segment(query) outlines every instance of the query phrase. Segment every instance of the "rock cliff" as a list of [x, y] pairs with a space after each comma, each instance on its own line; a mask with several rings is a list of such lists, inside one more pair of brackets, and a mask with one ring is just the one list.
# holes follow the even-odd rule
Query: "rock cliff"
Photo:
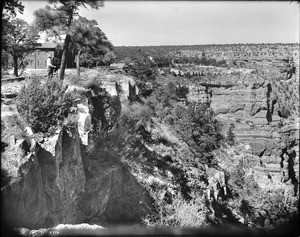
[[[76, 90], [84, 93], [74, 110], [79, 116], [78, 126], [63, 125], [52, 137], [39, 137], [25, 133], [26, 139], [23, 143], [28, 145], [28, 149], [21, 145], [21, 140], [16, 140], [13, 136], [11, 142], [7, 144], [2, 154], [6, 155], [8, 159], [2, 160], [2, 164], [11, 179], [1, 190], [4, 218], [7, 223], [11, 223], [15, 226], [33, 229], [42, 228], [49, 228], [59, 224], [76, 224], [86, 222], [104, 225], [123, 222], [127, 224], [136, 223], [151, 210], [152, 200], [128, 170], [127, 166], [121, 162], [119, 158], [111, 156], [107, 153], [85, 152], [84, 142], [93, 124], [100, 120], [103, 127], [112, 126], [120, 110], [122, 100], [124, 106], [133, 97], [132, 90], [135, 94], [135, 86], [130, 80], [124, 81], [119, 79], [118, 83], [112, 81], [113, 87], [105, 85], [97, 90], [93, 88], [70, 87], [67, 93]], [[9, 154], [14, 154], [15, 158], [11, 162]], [[16, 110], [15, 115], [21, 119]], [[112, 93], [113, 89], [118, 93]], [[11, 129], [6, 125], [5, 129]]]
[[[224, 134], [227, 135], [230, 125], [233, 129], [235, 143], [234, 147], [216, 151], [215, 157], [218, 161], [218, 168], [208, 168], [205, 172], [209, 181], [206, 197], [218, 200], [218, 196], [226, 196], [227, 179], [223, 173], [237, 170], [239, 161], [243, 161], [246, 174], [252, 176], [262, 190], [273, 192], [280, 190], [285, 197], [285, 203], [297, 196], [299, 189], [299, 82], [299, 72], [292, 73], [288, 56], [284, 57], [278, 57], [254, 58], [250, 60], [241, 59], [236, 62], [237, 68], [219, 68], [208, 66], [189, 66], [177, 65], [172, 69], [161, 69], [161, 75], [168, 75], [169, 81], [161, 76], [161, 83], [175, 82], [178, 88], [183, 86], [189, 89], [186, 96], [188, 101], [208, 103], [223, 125]], [[299, 66], [299, 61], [296, 60], [293, 65]], [[175, 157], [170, 152], [169, 157]], [[214, 212], [212, 205], [210, 210]], [[160, 150], [155, 148], [156, 153]]]
[[[213, 78], [212, 76], [216, 70], [212, 68], [206, 72], [208, 76], [201, 76], [192, 83], [187, 82], [189, 89], [189, 93], [186, 97], [191, 101], [200, 101], [208, 103], [215, 112], [219, 120], [223, 121], [224, 129], [227, 130], [230, 124], [234, 124], [234, 131], [236, 142], [244, 145], [249, 153], [254, 156], [256, 161], [252, 168], [255, 178], [262, 187], [267, 188], [277, 187], [274, 182], [286, 190], [292, 195], [297, 195], [299, 183], [299, 114], [299, 72], [288, 75], [289, 67], [286, 66], [288, 59], [283, 58], [268, 58], [255, 61], [255, 58], [251, 61], [252, 65], [246, 64], [244, 68], [252, 68], [252, 70], [244, 69], [235, 69], [235, 74], [226, 68], [218, 69]], [[299, 65], [298, 60], [295, 65]]]
[[[182, 160], [192, 157], [188, 144], [180, 140], [171, 129], [157, 118], [152, 118], [146, 122], [141, 122], [139, 126], [133, 125], [131, 130], [139, 133], [127, 135], [125, 144], [117, 144], [119, 134], [110, 133], [114, 128], [122, 110], [138, 98], [138, 90], [133, 79], [122, 75], [107, 75], [103, 78], [101, 87], [91, 85], [85, 88], [77, 86], [69, 86], [67, 93], [78, 91], [82, 94], [73, 110], [78, 116], [78, 126], [74, 127], [64, 126], [58, 129], [54, 136], [44, 137], [24, 132], [25, 136], [5, 136], [2, 164], [11, 179], [1, 189], [5, 219], [19, 227], [34, 229], [52, 227], [59, 224], [74, 224], [83, 223], [96, 224], [104, 226], [115, 223], [130, 224], [137, 223], [145, 216], [153, 211], [153, 199], [144, 188], [163, 190], [158, 198], [168, 201], [168, 197], [180, 192], [184, 193], [193, 185], [205, 190], [203, 197], [207, 201], [209, 209], [213, 218], [222, 216], [226, 211], [220, 211], [219, 199], [229, 197], [227, 172], [233, 172], [239, 168], [240, 161], [244, 162], [243, 171], [257, 182], [260, 188], [268, 191], [283, 190], [286, 200], [297, 195], [299, 188], [299, 95], [299, 73], [289, 75], [289, 69], [285, 68], [286, 58], [272, 59], [268, 58], [254, 60], [250, 62], [241, 59], [236, 65], [243, 64], [243, 68], [222, 68], [195, 66], [192, 70], [182, 67], [163, 72], [162, 81], [169, 72], [177, 79], [177, 84], [188, 90], [186, 96], [188, 101], [203, 102], [208, 103], [223, 124], [224, 134], [232, 124], [236, 144], [213, 152], [218, 164], [214, 167], [207, 166], [182, 168]], [[103, 140], [103, 146], [94, 147], [92, 128], [99, 125], [102, 133], [108, 134], [110, 141]], [[239, 215], [233, 207], [228, 207], [227, 219], [237, 220], [242, 223], [247, 221]], [[3, 125], [8, 127], [12, 116], [18, 117], [17, 111], [7, 109]], [[18, 129], [24, 130], [24, 123], [19, 118]], [[187, 173], [191, 180], [186, 179]]]

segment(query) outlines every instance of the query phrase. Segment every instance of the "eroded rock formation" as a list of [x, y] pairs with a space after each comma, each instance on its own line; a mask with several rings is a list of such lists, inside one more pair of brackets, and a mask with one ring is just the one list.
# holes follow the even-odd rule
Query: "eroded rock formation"
[[[82, 144], [84, 140], [81, 136], [88, 132], [92, 124], [100, 121], [103, 131], [107, 130], [109, 126], [112, 126], [120, 112], [121, 106], [119, 92], [113, 96], [108, 93], [105, 87], [98, 91], [94, 88], [88, 88], [87, 97], [81, 98], [80, 103], [73, 110], [80, 115], [78, 126], [61, 126], [53, 136], [31, 140], [30, 151], [22, 146], [24, 142], [19, 139], [16, 145], [14, 139], [6, 150], [17, 155], [17, 164], [6, 162], [6, 169], [10, 170], [12, 165], [16, 166], [12, 181], [1, 189], [1, 194], [3, 198], [3, 210], [5, 221], [17, 227], [23, 227], [32, 229], [52, 227], [59, 224], [76, 224], [85, 222], [98, 224], [129, 223], [135, 223], [140, 221], [142, 217], [151, 211], [152, 200], [118, 157], [112, 157], [108, 154], [95, 152], [90, 154], [85, 152]], [[127, 80], [125, 83], [129, 89], [123, 89], [123, 101], [132, 97], [130, 90], [134, 90], [134, 85], [130, 84], [130, 89]], [[17, 149], [27, 152], [16, 153]]]
[[[11, 171], [12, 181], [1, 189], [6, 220], [19, 226], [32, 229], [52, 227], [61, 223], [68, 224], [87, 223], [105, 225], [116, 223], [136, 223], [152, 210], [152, 200], [142, 186], [153, 187], [163, 190], [160, 198], [168, 200], [168, 197], [189, 187], [185, 182], [178, 183], [182, 178], [183, 171], [171, 165], [193, 156], [187, 144], [179, 140], [170, 128], [154, 118], [141, 126], [141, 133], [135, 144], [117, 155], [108, 149], [99, 149], [92, 152], [87, 151], [91, 127], [98, 125], [106, 132], [113, 128], [123, 107], [136, 100], [137, 90], [133, 79], [120, 75], [108, 76], [103, 80], [101, 88], [93, 86], [87, 88], [69, 87], [68, 91], [80, 91], [86, 96], [79, 99], [74, 112], [79, 115], [78, 128], [62, 127], [54, 136], [47, 138], [36, 137], [28, 143], [26, 139], [7, 137], [7, 147], [3, 149], [16, 155], [13, 160], [5, 159], [3, 163], [6, 169]], [[245, 169], [246, 175], [252, 175], [262, 189], [272, 191], [276, 189], [283, 189], [286, 197], [297, 196], [299, 184], [299, 129], [297, 93], [298, 74], [288, 79], [284, 77], [286, 71], [279, 69], [284, 60], [278, 59], [275, 63], [270, 59], [257, 61], [258, 66], [261, 62], [266, 70], [273, 70], [271, 76], [265, 77], [262, 72], [258, 73], [251, 69], [235, 69], [207, 67], [195, 68], [191, 71], [182, 69], [171, 70], [176, 77], [188, 77], [180, 87], [186, 90], [185, 96], [189, 101], [204, 102], [209, 104], [224, 125], [224, 131], [233, 123], [236, 140], [236, 147], [213, 152], [219, 167], [206, 167], [202, 170], [193, 167], [183, 170], [196, 180], [201, 181], [204, 188], [211, 212], [215, 212], [218, 198], [228, 196], [225, 171], [235, 170], [240, 159], [246, 163]], [[243, 218], [237, 214], [235, 210], [231, 210], [230, 215], [244, 222]], [[128, 159], [127, 163], [123, 162], [123, 158]], [[215, 70], [214, 74], [209, 72]]]
[[276, 188], [274, 182], [287, 191], [291, 195], [297, 195], [299, 184], [299, 142], [299, 97], [298, 93], [299, 89], [299, 73], [293, 74], [290, 78], [286, 78], [286, 70], [283, 70], [285, 63], [285, 58], [274, 60], [263, 60], [256, 62], [258, 66], [262, 64], [265, 69], [268, 69], [270, 74], [242, 72], [240, 75], [234, 75], [230, 76], [226, 75], [226, 69], [222, 69], [223, 73], [213, 78], [208, 82], [200, 77], [196, 83], [189, 84], [189, 93], [187, 98], [192, 101], [200, 101], [209, 103], [217, 116], [223, 122], [225, 126], [234, 125], [234, 133], [236, 137], [236, 142], [243, 144], [249, 149], [246, 151], [256, 157], [256, 163], [252, 166], [255, 178], [262, 187], [267, 188]]

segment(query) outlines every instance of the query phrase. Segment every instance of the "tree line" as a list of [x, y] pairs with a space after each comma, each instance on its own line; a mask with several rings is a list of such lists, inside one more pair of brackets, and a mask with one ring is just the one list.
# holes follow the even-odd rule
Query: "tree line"
[[37, 47], [42, 46], [38, 42], [40, 32], [46, 32], [49, 37], [54, 37], [60, 39], [64, 36], [63, 43], [55, 49], [59, 51], [60, 59], [59, 79], [63, 80], [67, 63], [67, 57], [68, 53], [72, 52], [77, 54], [76, 66], [78, 75], [80, 75], [80, 66], [84, 65], [87, 66], [110, 63], [115, 57], [113, 50], [115, 49], [112, 44], [98, 25], [97, 21], [88, 19], [79, 15], [79, 9], [83, 7], [89, 7], [96, 10], [104, 6], [103, 0], [79, 0], [75, 1], [49, 0], [49, 5], [35, 11], [33, 24], [29, 24], [25, 21], [16, 17], [17, 13], [23, 14], [25, 8], [20, 1], [16, 0], [9, 1], [5, 0], [2, 4], [3, 13], [2, 30], [2, 34], [1, 67], [6, 70], [9, 66], [13, 66], [15, 76], [20, 76], [20, 71], [25, 68], [27, 64], [26, 60], [26, 56], [34, 51]]

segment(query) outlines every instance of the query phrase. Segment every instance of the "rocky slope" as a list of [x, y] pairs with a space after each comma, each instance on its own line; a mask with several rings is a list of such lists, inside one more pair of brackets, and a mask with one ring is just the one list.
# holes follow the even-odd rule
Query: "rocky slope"
[[[2, 166], [11, 178], [10, 182], [1, 189], [7, 221], [15, 223], [17, 227], [34, 228], [48, 228], [60, 224], [76, 224], [84, 222], [94, 224], [106, 225], [116, 223], [130, 224], [137, 223], [145, 216], [153, 211], [153, 201], [145, 187], [162, 190], [156, 199], [164, 199], [183, 189], [187, 184], [180, 183], [182, 170], [171, 165], [185, 157], [189, 157], [191, 152], [187, 144], [178, 139], [172, 129], [155, 117], [141, 124], [140, 134], [134, 134], [135, 138], [132, 144], [129, 135], [125, 145], [108, 147], [118, 140], [118, 134], [112, 134], [108, 145], [94, 149], [91, 145], [92, 138], [91, 127], [100, 121], [103, 127], [113, 130], [120, 113], [128, 107], [129, 103], [136, 100], [138, 91], [133, 79], [122, 75], [107, 75], [103, 81], [101, 88], [73, 86], [69, 86], [68, 92], [80, 91], [85, 95], [79, 99], [75, 110], [79, 117], [78, 127], [62, 127], [50, 138], [27, 133], [26, 126], [12, 105], [8, 105], [6, 113], [2, 117], [4, 131], [2, 137], [4, 142]], [[185, 67], [178, 65], [173, 69], [164, 69], [161, 74], [161, 81], [175, 81], [180, 85], [188, 88], [187, 100], [208, 103], [222, 122], [225, 133], [233, 123], [236, 142], [235, 147], [225, 147], [214, 152], [218, 165], [214, 167], [204, 166], [200, 169], [191, 167], [184, 171], [199, 181], [204, 174], [207, 181], [200, 184], [206, 191], [202, 198], [206, 199], [212, 220], [221, 215], [217, 203], [220, 198], [228, 198], [228, 180], [225, 172], [235, 172], [240, 161], [245, 162], [244, 170], [248, 176], [252, 175], [261, 189], [273, 192], [277, 190], [283, 191], [287, 201], [298, 194], [299, 186], [299, 122], [298, 118], [299, 114], [299, 72], [289, 76], [289, 68], [285, 66], [288, 59], [284, 58], [271, 58], [248, 61], [242, 60], [243, 66], [239, 68]], [[23, 130], [23, 134], [17, 133], [13, 135], [5, 131], [11, 128], [9, 124], [13, 116], [17, 121], [17, 130]], [[247, 221], [232, 207], [230, 211], [227, 219], [232, 218], [243, 224]]]
[[[176, 69], [169, 69], [161, 70], [161, 74], [166, 75], [170, 74], [174, 76], [173, 80], [177, 81], [179, 85], [187, 87], [189, 92], [187, 95], [189, 101], [201, 102], [209, 103], [219, 120], [223, 122], [224, 130], [228, 130], [230, 124], [234, 125], [234, 132], [237, 142], [244, 145], [247, 153], [253, 155], [254, 162], [251, 166], [251, 171], [261, 187], [268, 188], [282, 188], [292, 196], [297, 195], [299, 183], [299, 130], [300, 126], [299, 119], [299, 72], [290, 73], [289, 58], [287, 55], [283, 57], [252, 58], [251, 60], [241, 59], [236, 61], [237, 68], [217, 68], [209, 66], [190, 66], [176, 65]], [[294, 62], [295, 67], [299, 68], [299, 60]]]
[[[151, 199], [128, 170], [129, 169], [115, 157], [111, 157], [104, 154], [93, 153], [89, 154], [83, 152], [81, 144], [88, 140], [85, 135], [91, 130], [92, 120], [101, 119], [103, 123], [110, 123], [113, 119], [113, 115], [110, 110], [116, 111], [115, 106], [121, 103], [128, 103], [131, 97], [135, 96], [131, 91], [135, 86], [133, 81], [128, 77], [119, 78], [119, 84], [107, 77], [105, 88], [100, 91], [90, 90], [78, 87], [69, 86], [68, 93], [76, 89], [86, 92], [86, 96], [82, 97], [76, 109], [79, 116], [78, 127], [63, 126], [57, 130], [56, 134], [50, 137], [37, 136], [31, 132], [24, 131], [24, 138], [6, 135], [2, 141], [5, 146], [2, 155], [6, 157], [2, 162], [2, 167], [6, 172], [11, 181], [1, 189], [3, 200], [3, 210], [5, 220], [9, 223], [14, 223], [16, 227], [34, 228], [48, 228], [61, 223], [74, 224], [85, 222], [106, 224], [107, 223], [136, 223], [151, 210]], [[9, 126], [10, 114], [6, 113], [2, 117], [4, 131], [3, 135], [9, 132]], [[22, 121], [17, 111], [13, 112], [18, 121]], [[116, 91], [121, 88], [122, 92]]]
[[[286, 64], [284, 57], [281, 61], [277, 60], [274, 66], [272, 61], [268, 61], [256, 62], [257, 65], [263, 64], [264, 71], [269, 67], [272, 74], [254, 75], [251, 73], [229, 78], [230, 80], [221, 76], [216, 79], [224, 81], [219, 85], [211, 84], [210, 104], [220, 119], [228, 124], [232, 123], [235, 127], [234, 131], [237, 141], [245, 145], [249, 152], [258, 157], [256, 164], [252, 167], [255, 178], [262, 187], [267, 188], [275, 188], [277, 185], [282, 186], [284, 182], [288, 186], [284, 189], [288, 190], [288, 187], [293, 187], [293, 191], [286, 191], [293, 195], [297, 195], [299, 180], [299, 109], [299, 71], [288, 79], [286, 76], [286, 71], [279, 71]], [[227, 89], [228, 82], [232, 85]]]
[[[213, 216], [226, 221], [222, 216], [229, 216], [227, 211], [220, 211], [222, 204], [218, 204], [219, 200], [223, 200], [232, 195], [227, 193], [229, 180], [228, 175], [241, 169], [245, 176], [257, 183], [261, 191], [272, 195], [284, 197], [282, 203], [289, 205], [296, 205], [299, 189], [299, 71], [293, 72], [290, 57], [286, 56], [280, 57], [254, 58], [250, 60], [241, 59], [236, 62], [236, 68], [220, 68], [200, 66], [180, 65], [175, 65], [175, 68], [165, 68], [160, 71], [160, 83], [165, 85], [170, 82], [174, 83], [179, 88], [188, 88], [187, 100], [191, 101], [208, 103], [223, 124], [224, 134], [228, 132], [230, 126], [234, 127], [235, 143], [234, 147], [223, 148], [215, 151], [215, 159], [217, 159], [218, 167], [206, 167], [205, 172], [208, 180], [206, 197], [209, 201], [210, 210]], [[164, 144], [172, 144], [171, 139], [163, 144], [151, 145], [151, 150], [155, 151], [160, 157], [175, 157], [177, 149]], [[239, 222], [251, 226], [243, 216], [236, 211], [239, 200], [227, 203], [227, 205], [233, 218]], [[260, 204], [256, 203], [254, 198], [251, 204], [256, 210], [254, 215], [266, 215]], [[292, 64], [299, 69], [299, 62], [297, 58]], [[248, 194], [249, 199], [257, 194]], [[149, 127], [160, 128], [156, 124]], [[184, 145], [175, 145], [183, 149]], [[199, 171], [195, 170], [196, 176]], [[190, 170], [186, 172], [194, 172]]]

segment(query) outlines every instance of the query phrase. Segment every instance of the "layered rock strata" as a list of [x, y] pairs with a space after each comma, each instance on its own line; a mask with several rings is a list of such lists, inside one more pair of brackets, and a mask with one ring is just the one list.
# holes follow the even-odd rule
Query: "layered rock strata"
[[286, 58], [282, 58], [275, 60], [263, 60], [256, 62], [257, 67], [261, 66], [267, 72], [258, 70], [257, 73], [250, 72], [245, 72], [238, 75], [227, 76], [225, 69], [222, 69], [224, 73], [219, 76], [213, 78], [208, 82], [208, 77], [199, 77], [198, 81], [189, 84], [189, 93], [187, 97], [190, 101], [209, 103], [217, 116], [224, 123], [224, 130], [227, 131], [230, 124], [234, 124], [234, 132], [236, 139], [236, 143], [244, 144], [247, 148], [247, 152], [257, 157], [256, 163], [253, 167], [253, 171], [259, 184], [266, 188], [271, 186], [269, 181], [271, 180], [281, 183], [286, 183], [285, 188], [290, 187], [294, 187], [290, 194], [297, 195], [299, 183], [299, 118], [299, 97], [298, 93], [299, 89], [299, 72], [295, 73], [289, 78], [286, 77], [286, 71], [290, 69], [286, 65]]

